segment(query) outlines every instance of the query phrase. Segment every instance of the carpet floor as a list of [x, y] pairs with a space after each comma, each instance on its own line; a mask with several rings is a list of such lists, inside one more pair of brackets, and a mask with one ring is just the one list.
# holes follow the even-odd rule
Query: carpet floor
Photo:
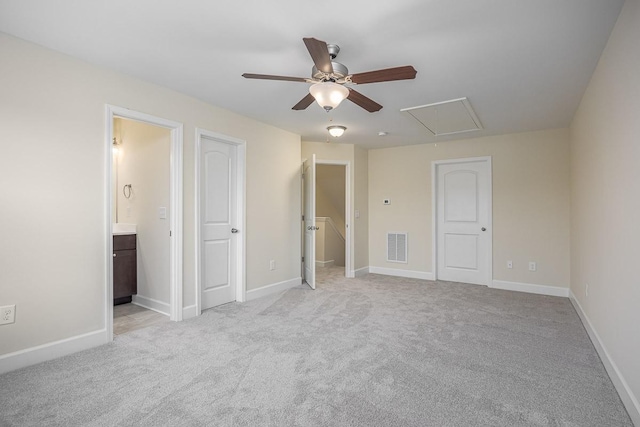
[[241, 304], [232, 303], [206, 311], [197, 318], [153, 326], [116, 337], [115, 341], [106, 345], [0, 376], [0, 426], [471, 426], [633, 426], [624, 407], [569, 300], [449, 282], [434, 282], [375, 275], [344, 279], [341, 268], [319, 270], [317, 291], [301, 285], [286, 292]]

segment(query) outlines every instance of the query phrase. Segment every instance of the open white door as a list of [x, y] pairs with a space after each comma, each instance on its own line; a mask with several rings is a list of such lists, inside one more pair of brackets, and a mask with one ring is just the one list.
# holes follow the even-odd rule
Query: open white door
[[315, 233], [317, 229], [315, 220], [316, 216], [315, 200], [316, 162], [316, 157], [313, 153], [311, 160], [305, 160], [303, 167], [304, 196], [304, 252], [303, 256], [304, 272], [304, 279], [311, 288], [315, 290]]

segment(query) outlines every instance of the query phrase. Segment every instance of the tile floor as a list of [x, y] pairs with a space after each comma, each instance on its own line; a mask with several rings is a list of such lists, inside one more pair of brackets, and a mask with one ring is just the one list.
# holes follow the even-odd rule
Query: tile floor
[[114, 337], [129, 332], [162, 323], [169, 323], [169, 317], [154, 311], [130, 303], [114, 306], [113, 315], [114, 315], [113, 328]]

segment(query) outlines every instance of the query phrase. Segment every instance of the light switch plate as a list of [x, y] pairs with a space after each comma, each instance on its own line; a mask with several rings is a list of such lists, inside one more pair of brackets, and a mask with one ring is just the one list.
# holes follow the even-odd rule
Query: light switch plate
[[162, 219], [166, 219], [167, 217], [167, 208], [165, 207], [160, 207], [158, 213], [159, 211], [159, 218]]

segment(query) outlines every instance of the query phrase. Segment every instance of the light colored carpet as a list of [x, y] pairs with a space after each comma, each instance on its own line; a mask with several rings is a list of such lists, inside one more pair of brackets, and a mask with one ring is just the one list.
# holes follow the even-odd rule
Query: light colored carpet
[[206, 311], [201, 317], [182, 322], [157, 325], [121, 336], [108, 345], [0, 376], [0, 426], [130, 426], [233, 426], [629, 426], [633, 425], [568, 299], [489, 289], [474, 285], [406, 279], [374, 275], [348, 280], [341, 277], [342, 269], [322, 269], [317, 291], [301, 286], [280, 294], [242, 304], [230, 304]]

